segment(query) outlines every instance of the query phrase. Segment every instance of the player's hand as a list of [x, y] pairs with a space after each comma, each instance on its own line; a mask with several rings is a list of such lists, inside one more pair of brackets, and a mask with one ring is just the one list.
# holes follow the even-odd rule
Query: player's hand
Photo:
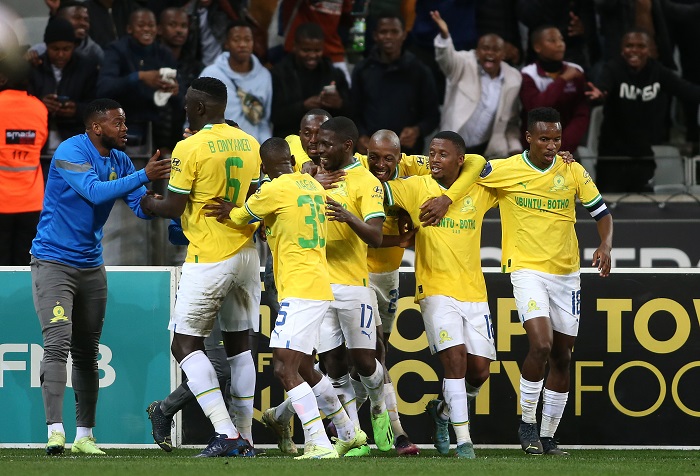
[[257, 232], [259, 239], [263, 242], [267, 242], [266, 228], [264, 222], [265, 221], [261, 221], [259, 226], [257, 230]]
[[147, 190], [145, 195], [149, 196], [154, 200], [162, 200], [163, 198], [163, 196], [157, 193], [153, 190]]
[[415, 235], [419, 229], [414, 227], [410, 215], [402, 209], [399, 209], [398, 218], [398, 227], [400, 239], [399, 246], [402, 248], [406, 248], [414, 246], [415, 242]]
[[419, 137], [420, 131], [419, 126], [404, 127], [399, 136], [400, 143], [402, 147], [410, 148], [414, 147]]
[[447, 23], [441, 18], [440, 12], [436, 10], [434, 11], [430, 11], [430, 15], [433, 20], [439, 28], [441, 37], [445, 39], [449, 37], [449, 31]]
[[425, 227], [428, 226], [437, 226], [445, 215], [449, 207], [452, 203], [451, 199], [445, 195], [429, 199], [420, 206], [419, 220], [421, 221], [421, 225]]
[[592, 266], [597, 267], [601, 277], [605, 277], [609, 276], [611, 268], [611, 250], [607, 245], [602, 245], [594, 251], [592, 262]]
[[149, 160], [145, 167], [145, 171], [148, 179], [151, 181], [162, 179], [166, 179], [170, 177], [171, 165], [171, 159], [165, 159], [159, 160], [160, 156], [160, 150], [156, 150], [153, 156]]
[[217, 203], [213, 204], [208, 204], [203, 206], [203, 209], [208, 211], [204, 216], [211, 217], [216, 217], [218, 222], [223, 223], [230, 218], [230, 214], [235, 206], [232, 202], [228, 202], [223, 199], [224, 198], [216, 197], [213, 200]]
[[319, 167], [312, 161], [310, 160], [302, 164], [301, 172], [303, 173], [307, 173], [315, 177], [319, 171]]
[[572, 163], [576, 161], [573, 155], [568, 151], [559, 151], [558, 154], [562, 159], [564, 163], [568, 164]]
[[329, 221], [336, 221], [340, 222], [347, 223], [351, 221], [355, 218], [354, 215], [347, 210], [338, 202], [330, 198], [326, 198], [326, 215]]
[[140, 198], [140, 208], [147, 216], [152, 217], [156, 217], [155, 213], [153, 212], [152, 207], [153, 200], [159, 199], [158, 200], [162, 199], [162, 196], [156, 195], [154, 191], [149, 190]]
[[339, 187], [338, 182], [343, 181], [346, 174], [345, 170], [338, 170], [330, 172], [319, 168], [314, 178], [326, 189], [331, 189]]

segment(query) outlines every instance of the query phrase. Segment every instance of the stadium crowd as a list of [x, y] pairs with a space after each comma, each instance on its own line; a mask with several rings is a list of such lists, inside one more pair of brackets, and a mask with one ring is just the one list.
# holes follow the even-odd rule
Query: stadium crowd
[[[450, 453], [449, 423], [457, 438], [456, 456], [475, 457], [469, 430], [469, 402], [475, 398], [496, 355], [479, 254], [481, 221], [488, 208], [500, 206], [504, 238], [503, 269], [512, 273], [513, 290], [530, 345], [520, 380], [522, 418], [518, 432], [525, 453], [565, 455], [553, 438], [567, 401], [570, 363], [580, 312], [579, 252], [573, 227], [576, 196], [596, 221], [602, 243], [591, 258], [603, 277], [609, 273], [613, 221], [590, 175], [570, 158], [589, 132], [591, 107], [603, 107], [596, 180], [602, 192], [649, 192], [655, 166], [651, 145], [669, 142], [671, 96], [677, 96], [684, 109], [686, 139], [697, 153], [700, 85], [696, 27], [700, 4], [681, 0], [492, 0], [488, 1], [284, 0], [279, 2], [90, 0], [85, 2], [45, 0], [51, 14], [42, 42], [23, 51], [21, 60], [5, 53], [0, 62], [0, 121], [7, 136], [0, 148], [0, 182], [8, 195], [0, 207], [3, 265], [25, 265], [30, 263], [46, 352], [42, 364], [42, 387], [49, 430], [48, 454], [65, 451], [62, 411], [66, 357], [73, 352], [78, 427], [73, 453], [101, 454], [92, 433], [97, 396], [95, 360], [107, 296], [101, 252], [102, 228], [115, 200], [123, 198], [141, 219], [173, 218], [172, 242], [189, 245], [170, 329], [175, 333], [171, 351], [188, 378], [186, 386], [148, 408], [156, 444], [171, 452], [170, 422], [184, 402], [196, 399], [217, 432], [201, 456], [254, 456], [252, 424], [255, 372], [247, 333], [259, 330], [260, 260], [252, 242], [258, 223], [272, 250], [266, 280], [279, 291], [279, 306], [273, 339], [275, 373], [290, 398], [263, 414], [263, 422], [276, 432], [283, 453], [297, 454], [288, 426], [295, 413], [304, 424], [305, 458], [367, 455], [367, 435], [360, 427], [356, 408], [369, 399], [373, 439], [379, 450], [408, 455], [419, 452], [401, 426], [394, 389], [383, 362], [398, 297], [398, 271], [404, 247], [416, 246], [416, 291], [430, 345], [444, 369], [443, 400], [432, 400], [426, 409], [434, 424], [434, 443], [441, 454]], [[230, 403], [228, 410], [205, 341], [218, 321], [230, 370]], [[125, 153], [146, 146], [150, 160], [143, 171], [135, 171]], [[164, 196], [146, 190], [144, 184], [169, 177]], [[332, 421], [336, 437], [332, 444], [319, 420], [321, 411]], [[277, 23], [257, 12], [255, 7], [269, 3]], [[45, 175], [40, 166], [40, 154], [54, 155]], [[278, 33], [279, 46], [268, 44], [269, 30]], [[317, 352], [324, 374], [313, 368], [313, 353]], [[543, 402], [540, 428], [535, 415], [540, 397]], [[541, 200], [551, 213], [538, 214]]]

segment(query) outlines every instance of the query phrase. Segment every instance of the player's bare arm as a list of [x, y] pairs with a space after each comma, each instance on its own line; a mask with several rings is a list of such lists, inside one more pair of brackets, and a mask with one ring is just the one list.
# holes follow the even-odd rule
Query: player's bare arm
[[382, 230], [383, 218], [379, 217], [372, 218], [365, 222], [345, 209], [340, 203], [328, 197], [326, 201], [327, 206], [326, 215], [330, 221], [336, 221], [348, 224], [353, 231], [366, 243], [370, 246], [375, 248], [381, 246], [383, 237]]
[[607, 215], [596, 222], [597, 227], [601, 240], [601, 245], [593, 252], [592, 266], [597, 266], [601, 277], [606, 277], [610, 274], [611, 266], [611, 252], [612, 246], [613, 224], [612, 215]]
[[143, 211], [148, 215], [153, 216], [174, 219], [180, 217], [184, 211], [189, 198], [189, 194], [183, 194], [167, 192], [166, 196], [159, 199], [155, 196], [146, 194], [141, 199], [140, 205]]

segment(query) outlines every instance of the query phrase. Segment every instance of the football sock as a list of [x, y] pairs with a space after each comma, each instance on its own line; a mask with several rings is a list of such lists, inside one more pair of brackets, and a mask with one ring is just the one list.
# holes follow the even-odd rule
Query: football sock
[[477, 387], [476, 387], [472, 385], [467, 381], [465, 381], [468, 400], [470, 405], [473, 403], [478, 394], [480, 390], [481, 386]]
[[449, 410], [450, 421], [454, 429], [457, 441], [457, 446], [471, 441], [469, 429], [469, 417], [467, 397], [467, 393], [465, 385], [465, 379], [449, 379], [445, 378], [443, 381], [443, 391], [446, 405]]
[[349, 418], [353, 421], [354, 425], [359, 427], [360, 425], [355, 402], [356, 399], [354, 391], [350, 382], [350, 377], [348, 373], [336, 379], [331, 377], [330, 380], [338, 398], [345, 409]]
[[392, 428], [395, 438], [402, 435], [407, 435], [402, 427], [399, 416], [397, 400], [395, 390], [392, 382], [384, 383], [384, 392], [386, 408], [387, 408], [391, 422]]
[[291, 403], [291, 399], [288, 397], [279, 405], [275, 409], [274, 416], [276, 421], [281, 424], [286, 425], [291, 419], [294, 415], [294, 410]]
[[355, 437], [355, 425], [349, 417], [339, 400], [328, 378], [324, 375], [321, 379], [312, 389], [317, 401], [319, 409], [325, 414], [326, 418], [331, 419], [336, 428], [338, 436], [341, 440], [347, 441]]
[[375, 371], [369, 376], [360, 375], [360, 380], [366, 388], [368, 393], [371, 405], [371, 412], [376, 415], [386, 411], [386, 406], [384, 398], [384, 375], [382, 366], [375, 358]]
[[48, 435], [49, 438], [50, 436], [53, 431], [57, 431], [65, 435], [65, 432], [64, 427], [62, 422], [57, 422], [59, 423], [55, 423], [49, 424], [47, 425]]
[[563, 414], [568, 398], [568, 392], [563, 393], [557, 392], [544, 388], [543, 397], [542, 417], [540, 435], [542, 437], [553, 437]]
[[92, 429], [93, 428], [83, 427], [79, 427], [81, 426], [77, 427], [76, 428], [76, 434], [75, 441], [77, 441], [82, 438], [87, 437], [89, 437], [93, 436]]
[[308, 383], [304, 382], [287, 392], [292, 403], [292, 405], [302, 424], [304, 432], [305, 442], [312, 442], [320, 446], [328, 448], [333, 448], [325, 432], [315, 397]]
[[204, 413], [210, 420], [217, 434], [226, 434], [228, 438], [237, 438], [239, 433], [229, 417], [219, 385], [215, 370], [204, 352], [198, 350], [188, 355], [180, 362], [180, 366], [187, 376], [190, 389], [195, 396]]
[[520, 403], [522, 411], [522, 422], [531, 424], [536, 423], [536, 412], [540, 394], [543, 386], [543, 380], [536, 382], [532, 382], [524, 379], [521, 374], [520, 381]]
[[231, 369], [231, 400], [236, 426], [243, 437], [253, 444], [252, 433], [253, 407], [253, 401], [255, 392], [256, 376], [255, 365], [253, 360], [251, 351], [248, 350], [234, 356], [227, 358]]
[[350, 376], [350, 382], [354, 390], [356, 397], [356, 408], [359, 410], [367, 399], [368, 398], [368, 394], [367, 390], [361, 381], [355, 379]]

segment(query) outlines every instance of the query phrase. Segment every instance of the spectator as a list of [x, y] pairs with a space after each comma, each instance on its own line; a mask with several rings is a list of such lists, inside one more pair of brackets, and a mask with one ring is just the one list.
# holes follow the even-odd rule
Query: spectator
[[[177, 96], [179, 89], [178, 83], [165, 80], [160, 71], [161, 67], [175, 69], [177, 65], [170, 50], [166, 47], [156, 42], [156, 23], [154, 14], [148, 9], [138, 9], [131, 14], [127, 31], [128, 35], [109, 45], [105, 50], [105, 58], [98, 79], [97, 96], [114, 98], [129, 112], [128, 121], [130, 145], [143, 144], [147, 139], [147, 122], [159, 120], [159, 107], [156, 103], [156, 93], [172, 94], [170, 101], [182, 101]], [[154, 144], [157, 148], [160, 144]]]
[[659, 142], [659, 131], [663, 130], [669, 95], [675, 95], [686, 101], [700, 101], [700, 85], [690, 83], [679, 77], [672, 71], [650, 57], [652, 40], [646, 32], [634, 30], [623, 35], [620, 56], [605, 64], [596, 87], [588, 95], [595, 100], [604, 98], [603, 119], [600, 135], [599, 156], [629, 156], [638, 160], [620, 159], [598, 160], [596, 167], [597, 184], [602, 192], [633, 193], [651, 191], [650, 181], [654, 174], [656, 163], [652, 160], [641, 160], [644, 156], [648, 159], [653, 156], [652, 144]]
[[230, 20], [220, 9], [218, 1], [210, 0], [194, 0], [185, 7], [190, 17], [190, 32], [187, 43], [186, 50], [195, 51], [197, 58], [201, 60], [204, 66], [208, 66], [214, 63], [215, 59], [222, 53], [222, 46], [226, 39], [226, 29]]
[[370, 52], [370, 56], [357, 64], [354, 70], [351, 91], [351, 100], [355, 108], [354, 118], [360, 134], [357, 148], [360, 153], [366, 154], [370, 136], [379, 129], [391, 129], [399, 135], [402, 151], [408, 155], [423, 154], [424, 138], [438, 126], [440, 118], [436, 88], [430, 70], [413, 53], [403, 50], [403, 44], [406, 38], [403, 20], [392, 13], [379, 18], [374, 32], [375, 48]]
[[45, 30], [44, 39], [47, 51], [39, 57], [40, 65], [32, 66], [28, 90], [32, 94], [41, 99], [49, 113], [49, 130], [48, 151], [52, 153], [60, 142], [72, 136], [84, 132], [83, 114], [88, 103], [94, 99], [99, 65], [92, 59], [88, 59], [74, 52], [78, 41], [70, 21], [58, 16], [50, 20]]
[[[158, 37], [162, 45], [168, 48], [177, 62], [177, 74], [180, 91], [186, 91], [192, 81], [198, 77], [203, 67], [202, 63], [195, 56], [194, 51], [185, 49], [189, 31], [189, 18], [186, 11], [182, 8], [168, 7], [160, 13], [158, 25]], [[167, 157], [178, 141], [182, 139], [183, 126], [186, 120], [184, 105], [181, 101], [169, 101], [164, 107], [160, 108], [159, 127], [154, 129], [154, 141], [162, 146], [161, 153]]]
[[[520, 95], [523, 108], [523, 126], [526, 125], [527, 112], [538, 107], [550, 107], [558, 110], [561, 115], [562, 135], [561, 150], [575, 151], [587, 130], [590, 113], [590, 108], [585, 95], [586, 83], [583, 71], [580, 65], [563, 61], [566, 48], [561, 32], [554, 26], [542, 26], [532, 32], [531, 39], [532, 47], [537, 57], [536, 61], [522, 69], [523, 80]], [[524, 148], [527, 148], [523, 130], [522, 143]]]
[[481, 37], [475, 50], [469, 51], [456, 51], [446, 23], [437, 11], [432, 11], [432, 16], [440, 31], [434, 40], [436, 61], [447, 78], [446, 97], [440, 124], [440, 130], [456, 131], [465, 141], [466, 153], [483, 155], [491, 157], [507, 157], [521, 151], [519, 119], [519, 94], [522, 78], [518, 70], [503, 62], [505, 55], [505, 44], [502, 38], [494, 34], [488, 34]]
[[87, 0], [85, 4], [88, 10], [91, 26], [90, 35], [95, 42], [104, 49], [110, 43], [128, 34], [128, 26], [131, 14], [140, 7], [136, 0]]
[[21, 63], [13, 64], [7, 55], [0, 60], [0, 132], [4, 140], [0, 140], [0, 186], [4, 192], [0, 205], [0, 266], [25, 266], [29, 264], [31, 242], [35, 235], [44, 196], [44, 183], [40, 160], [40, 154], [47, 137], [47, 110], [43, 103], [35, 97], [28, 95], [24, 88], [27, 70], [18, 67]]
[[[74, 28], [76, 37], [78, 38], [79, 42], [74, 51], [89, 59], [94, 60], [97, 64], [101, 63], [104, 55], [103, 50], [89, 35], [90, 27], [90, 20], [87, 8], [84, 3], [77, 1], [68, 1], [60, 4], [57, 11], [55, 12], [55, 16], [63, 18], [71, 22]], [[46, 43], [38, 43], [29, 50], [31, 56], [29, 60], [36, 64], [40, 61], [39, 57], [46, 52]]]
[[270, 73], [253, 54], [253, 35], [251, 27], [243, 22], [232, 22], [227, 29], [225, 47], [227, 51], [218, 56], [214, 63], [206, 68], [201, 72], [200, 77], [212, 77], [221, 80], [226, 86], [229, 92], [226, 106], [225, 117], [238, 123], [241, 129], [252, 135], [261, 143], [271, 136], [271, 126], [270, 121], [272, 101], [272, 81]]
[[307, 0], [282, 0], [280, 5], [281, 13], [281, 25], [285, 25], [284, 47], [285, 51], [291, 52], [293, 48], [296, 28], [303, 23], [316, 23], [323, 28], [325, 40], [323, 54], [333, 62], [335, 66], [343, 71], [350, 83], [350, 75], [345, 58], [345, 49], [339, 32], [342, 16], [350, 13], [353, 5], [353, 0], [333, 0], [329, 1]]
[[292, 54], [288, 55], [273, 68], [272, 73], [273, 90], [272, 117], [275, 135], [282, 138], [298, 132], [299, 121], [304, 114], [312, 109], [322, 108], [334, 115], [348, 115], [350, 107], [349, 88], [343, 72], [333, 66], [331, 60], [323, 56], [324, 34], [321, 27], [314, 23], [304, 23], [295, 30], [295, 39]]

